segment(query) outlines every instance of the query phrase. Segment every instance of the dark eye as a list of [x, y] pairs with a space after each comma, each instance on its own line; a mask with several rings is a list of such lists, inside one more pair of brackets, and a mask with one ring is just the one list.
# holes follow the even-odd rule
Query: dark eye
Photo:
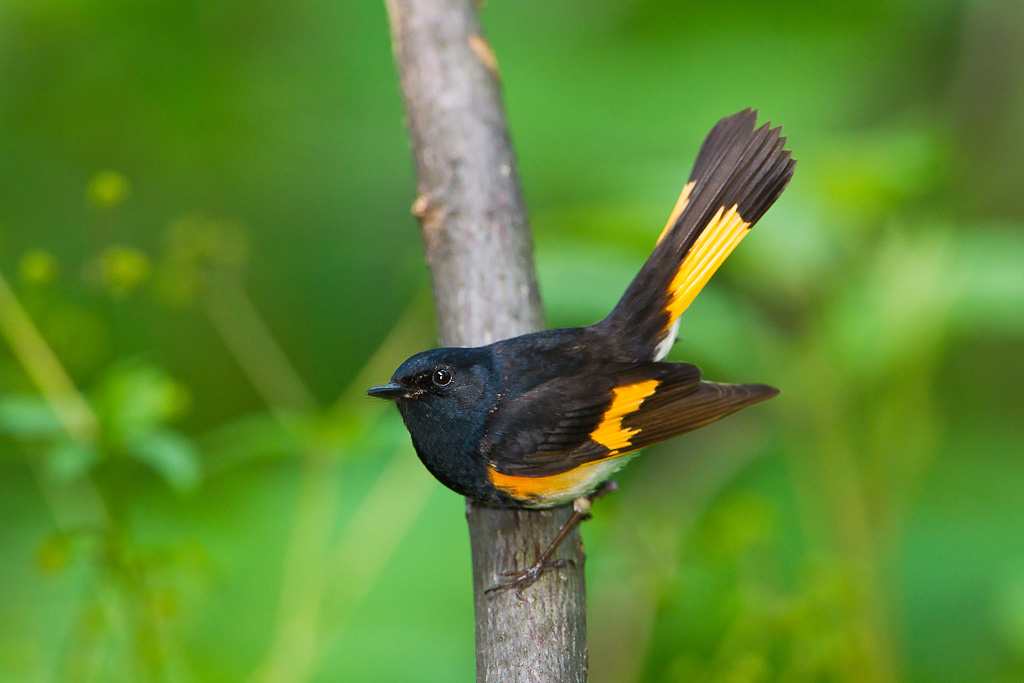
[[453, 378], [451, 372], [442, 368], [434, 371], [432, 378], [433, 383], [438, 386], [446, 386], [450, 384]]

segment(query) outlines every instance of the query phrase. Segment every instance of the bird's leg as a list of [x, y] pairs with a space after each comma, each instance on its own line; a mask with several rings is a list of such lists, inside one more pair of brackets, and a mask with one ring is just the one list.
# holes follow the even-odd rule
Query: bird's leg
[[618, 486], [613, 480], [606, 480], [593, 493], [575, 499], [573, 503], [574, 512], [541, 554], [533, 565], [524, 570], [507, 572], [503, 575], [510, 580], [487, 589], [485, 593], [491, 593], [507, 589], [514, 589], [518, 598], [523, 600], [523, 591], [535, 583], [545, 572], [563, 567], [569, 560], [562, 559], [552, 562], [548, 562], [551, 556], [574, 527], [591, 517], [590, 510], [594, 500], [617, 490]]

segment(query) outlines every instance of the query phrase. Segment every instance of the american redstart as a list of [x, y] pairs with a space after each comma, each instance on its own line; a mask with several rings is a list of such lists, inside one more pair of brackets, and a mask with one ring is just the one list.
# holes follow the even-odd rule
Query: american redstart
[[401, 364], [387, 385], [371, 388], [368, 395], [395, 401], [421, 460], [434, 476], [453, 491], [486, 504], [523, 508], [544, 508], [574, 502], [576, 512], [533, 567], [501, 586], [521, 590], [539, 578], [551, 553], [571, 526], [587, 515], [594, 492], [639, 449], [697, 429], [737, 411], [775, 396], [779, 390], [760, 384], [726, 384], [702, 381], [700, 370], [692, 364], [663, 362], [676, 338], [680, 317], [717, 269], [789, 184], [795, 164], [778, 128], [756, 127], [757, 112], [749, 109], [718, 121], [702, 144], [692, 172], [653, 251], [610, 315], [591, 326], [536, 332], [474, 348], [441, 348], [418, 353]]

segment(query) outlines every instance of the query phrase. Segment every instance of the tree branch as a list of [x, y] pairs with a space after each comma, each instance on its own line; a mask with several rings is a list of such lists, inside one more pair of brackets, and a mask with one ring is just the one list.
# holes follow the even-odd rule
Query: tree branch
[[[533, 265], [531, 237], [501, 99], [497, 62], [481, 30], [474, 0], [387, 0], [395, 56], [401, 80], [418, 179], [418, 196], [412, 208], [421, 225], [427, 262], [430, 266], [441, 342], [452, 347], [478, 345], [540, 329], [544, 325]], [[562, 545], [556, 558], [569, 560], [563, 568], [546, 575], [519, 599], [511, 589], [485, 595], [485, 589], [503, 581], [502, 573], [528, 567], [571, 514], [571, 508], [540, 511], [496, 509], [469, 503], [467, 508], [473, 560], [478, 681], [585, 681], [587, 665], [582, 547], [577, 530]]]

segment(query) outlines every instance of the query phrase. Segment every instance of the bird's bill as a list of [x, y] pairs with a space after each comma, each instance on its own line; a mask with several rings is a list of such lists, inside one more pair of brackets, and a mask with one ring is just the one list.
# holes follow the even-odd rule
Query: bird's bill
[[390, 383], [385, 385], [371, 388], [365, 393], [372, 397], [388, 400], [395, 400], [406, 396], [408, 392], [406, 388], [394, 383]]

